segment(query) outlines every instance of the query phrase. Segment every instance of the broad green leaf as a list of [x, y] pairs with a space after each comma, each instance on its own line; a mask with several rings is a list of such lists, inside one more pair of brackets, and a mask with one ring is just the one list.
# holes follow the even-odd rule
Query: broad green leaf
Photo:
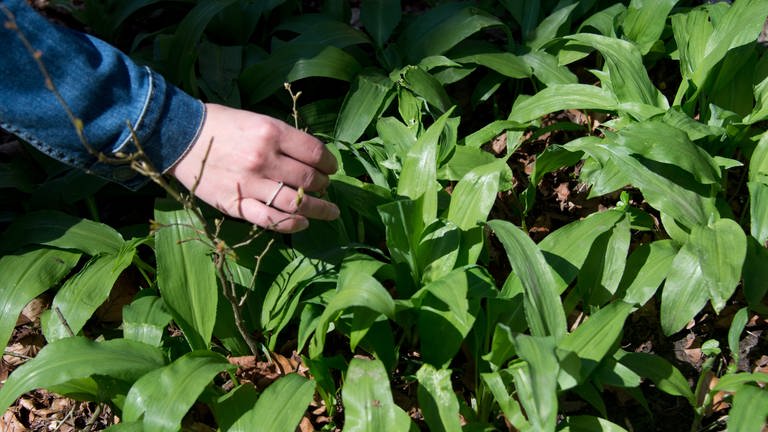
[[716, 312], [721, 311], [734, 292], [741, 278], [741, 271], [745, 258], [747, 245], [745, 233], [736, 221], [730, 219], [722, 219], [706, 227], [695, 227], [692, 231], [690, 240], [697, 248], [704, 277], [708, 280], [707, 286], [712, 301], [712, 305]]
[[768, 240], [768, 184], [761, 182], [749, 182], [748, 184], [750, 203], [750, 227], [751, 235], [761, 244], [765, 245]]
[[580, 292], [585, 304], [599, 306], [609, 301], [618, 288], [621, 278], [624, 273], [631, 238], [629, 217], [624, 217], [610, 231], [600, 235], [592, 245], [588, 256], [580, 270], [578, 282], [576, 288]]
[[462, 231], [452, 222], [439, 219], [426, 227], [417, 247], [416, 254], [417, 263], [422, 283], [428, 283], [438, 279], [450, 272], [456, 266], [458, 256], [463, 245], [461, 245]]
[[165, 63], [170, 66], [168, 72], [170, 80], [176, 84], [184, 84], [193, 94], [197, 89], [192, 85], [194, 69], [194, 65], [198, 55], [198, 51], [195, 47], [199, 41], [207, 25], [217, 13], [235, 2], [235, 0], [224, 0], [220, 1], [206, 0], [198, 3], [181, 21], [170, 41], [170, 49]]
[[55, 285], [70, 272], [77, 263], [80, 257], [79, 253], [63, 250], [44, 248], [39, 248], [14, 254], [10, 254], [0, 257], [0, 342], [6, 347], [20, 314], [28, 302]]
[[567, 368], [563, 367], [561, 374], [558, 378], [561, 388], [566, 389], [584, 383], [600, 362], [611, 350], [620, 339], [624, 323], [633, 309], [633, 305], [620, 301], [616, 301], [604, 307], [592, 315], [574, 331], [566, 336], [558, 345], [558, 349], [566, 353], [566, 357], [572, 353], [581, 361], [581, 366], [578, 371], [578, 376], [574, 376]]
[[[539, 245], [549, 266], [554, 270], [555, 275], [556, 291], [559, 296], [576, 276], [583, 264], [594, 241], [601, 235], [610, 230], [624, 217], [624, 212], [617, 210], [609, 210], [609, 211], [594, 213], [581, 220], [575, 221], [554, 231], [542, 240]], [[573, 245], [580, 245], [580, 247], [573, 247]]]
[[436, 108], [438, 113], [445, 113], [451, 106], [451, 100], [446, 91], [438, 80], [428, 72], [417, 66], [407, 66], [400, 71], [400, 79], [399, 84], [409, 89], [415, 94], [421, 97], [431, 106]]
[[502, 133], [508, 130], [522, 130], [526, 128], [526, 126], [516, 121], [504, 120], [496, 120], [464, 138], [463, 144], [468, 147], [478, 148], [494, 139]]
[[578, 1], [571, 4], [565, 1], [564, 5], [542, 20], [535, 29], [532, 35], [526, 38], [526, 45], [533, 50], [540, 49], [557, 37], [560, 29], [568, 20], [575, 8], [580, 5]]
[[339, 278], [337, 292], [329, 302], [319, 319], [313, 340], [310, 346], [310, 356], [315, 358], [322, 354], [325, 344], [326, 333], [331, 323], [341, 312], [351, 308], [364, 308], [377, 313], [377, 315], [384, 315], [390, 318], [394, 317], [395, 303], [388, 291], [366, 270], [364, 265], [350, 265], [347, 270], [343, 271]]
[[400, 0], [391, 1], [383, 0], [362, 0], [360, 8], [360, 19], [363, 25], [372, 37], [377, 46], [383, 47], [386, 42], [401, 19], [401, 9]]
[[461, 230], [467, 230], [485, 222], [498, 194], [501, 174], [507, 166], [505, 160], [498, 160], [491, 163], [477, 167], [466, 174], [456, 185], [453, 191], [447, 217], [448, 220], [454, 222]]
[[483, 359], [488, 361], [492, 364], [494, 369], [500, 368], [511, 358], [516, 355], [515, 345], [513, 340], [514, 334], [510, 328], [510, 327], [502, 323], [498, 323], [494, 329], [492, 340], [491, 349], [487, 354], [483, 356]]
[[461, 432], [459, 409], [459, 403], [452, 386], [450, 369], [436, 369], [426, 362], [415, 374], [419, 384], [417, 393], [420, 406], [426, 422], [432, 431]]
[[118, 277], [132, 262], [135, 252], [135, 248], [126, 248], [117, 255], [107, 254], [94, 257], [75, 275], [65, 282], [56, 295], [51, 305], [51, 311], [59, 310], [67, 323], [62, 322], [58, 312], [45, 315], [42, 320], [42, 326], [45, 337], [49, 342], [70, 336], [69, 331], [77, 334], [96, 310], [108, 297]]
[[747, 248], [746, 237], [740, 226], [732, 219], [722, 219], [708, 226], [697, 226], [692, 229], [689, 239], [673, 262], [673, 268], [668, 277], [662, 296], [661, 317], [662, 327], [667, 335], [681, 329], [702, 307], [707, 298], [711, 299], [713, 308], [719, 312], [734, 292], [741, 277], [741, 270], [744, 263]]
[[524, 290], [525, 313], [533, 336], [554, 336], [555, 340], [559, 340], [565, 335], [566, 327], [565, 313], [561, 305], [558, 288], [551, 270], [538, 246], [520, 229], [508, 222], [499, 220], [493, 220], [488, 222], [489, 227], [495, 232], [505, 249], [514, 273], [521, 279]]
[[697, 180], [705, 185], [720, 182], [720, 169], [712, 157], [702, 149], [689, 140], [685, 132], [659, 121], [652, 120], [629, 125], [621, 130], [615, 137], [608, 137], [612, 141], [628, 150], [633, 157], [641, 156], [650, 160], [679, 167], [690, 173]]
[[199, 45], [200, 88], [206, 96], [206, 100], [231, 106], [237, 107], [241, 105], [240, 94], [237, 80], [242, 70], [243, 46], [223, 46], [205, 41]]
[[768, 183], [768, 133], [762, 133], [753, 151], [749, 161], [749, 181], [754, 182], [760, 181], [764, 183]]
[[253, 384], [249, 383], [242, 383], [217, 399], [215, 404], [211, 404], [217, 424], [220, 430], [225, 431], [230, 431], [234, 423], [236, 422], [255, 406], [259, 398], [259, 392]]
[[606, 139], [599, 142], [594, 140], [574, 142], [565, 145], [570, 150], [578, 150], [583, 151], [601, 163], [612, 161], [624, 176], [626, 184], [632, 184], [641, 190], [645, 199], [655, 208], [687, 226], [706, 224], [709, 219], [717, 213], [710, 190], [697, 182], [691, 181], [686, 172], [676, 166], [635, 157], [631, 154], [631, 150], [625, 147], [618, 146]]
[[705, 306], [709, 293], [706, 287], [707, 281], [703, 274], [697, 248], [693, 242], [689, 241], [682, 247], [673, 260], [672, 265], [663, 288], [661, 297], [660, 320], [664, 334], [669, 335], [681, 329]]
[[606, 419], [592, 416], [583, 415], [581, 416], [576, 416], [568, 417], [558, 432], [627, 432], [627, 430], [616, 424]]
[[425, 225], [423, 214], [419, 210], [419, 203], [412, 200], [399, 200], [379, 206], [378, 211], [386, 229], [386, 241], [389, 252], [394, 262], [407, 264], [416, 282], [420, 280], [421, 276], [416, 254], [418, 249], [418, 244], [424, 231]]
[[391, 155], [395, 155], [400, 158], [405, 157], [408, 151], [416, 142], [416, 136], [413, 130], [408, 127], [397, 119], [393, 117], [379, 117], [376, 123], [376, 130], [379, 136], [382, 140], [387, 151]]
[[227, 370], [232, 372], [237, 368], [220, 355], [204, 349], [187, 353], [167, 366], [153, 370], [140, 378], [131, 388], [126, 398], [123, 408], [122, 419], [129, 422], [142, 420], [146, 432], [162, 431], [174, 432], [180, 429], [182, 419], [204, 389], [218, 373]]
[[13, 250], [29, 244], [39, 244], [64, 249], [80, 251], [93, 256], [102, 253], [118, 253], [125, 243], [121, 235], [108, 225], [68, 215], [57, 211], [45, 210], [27, 214], [22, 218], [17, 218], [2, 235], [2, 250]]
[[533, 51], [524, 55], [523, 59], [533, 70], [533, 75], [547, 86], [559, 84], [578, 84], [578, 78], [567, 68], [559, 64], [556, 57], [544, 51]]
[[637, 305], [643, 305], [652, 298], [670, 271], [673, 260], [679, 250], [671, 240], [659, 240], [651, 243], [642, 245], [635, 249], [629, 257], [621, 281], [618, 293], [625, 302]]
[[664, 113], [662, 121], [686, 133], [692, 142], [705, 137], [723, 135], [726, 131], [722, 128], [702, 123], [690, 117], [678, 107], [672, 107]]
[[732, 408], [729, 412], [727, 424], [728, 430], [737, 431], [749, 431], [758, 432], [762, 431], [768, 419], [768, 394], [765, 389], [754, 385], [744, 385], [734, 395]]
[[417, 140], [404, 159], [402, 169], [398, 183], [397, 194], [416, 200], [421, 199], [421, 217], [425, 224], [429, 223], [436, 217], [437, 209], [437, 195], [434, 187], [437, 175], [437, 159], [439, 152], [439, 139], [453, 110], [451, 109], [438, 118]]
[[286, 82], [298, 81], [305, 78], [316, 77], [321, 77], [337, 79], [345, 81], [351, 81], [357, 74], [360, 70], [361, 66], [353, 56], [342, 50], [333, 46], [328, 46], [316, 56], [311, 58], [301, 58], [296, 61], [290, 71], [285, 77]]
[[688, 382], [681, 372], [665, 359], [657, 355], [639, 352], [627, 352], [619, 350], [617, 358], [619, 362], [641, 376], [649, 379], [661, 390], [669, 394], [686, 398], [691, 404], [695, 404], [695, 399]]
[[622, 17], [626, 12], [627, 8], [624, 4], [617, 3], [595, 13], [581, 22], [577, 30], [580, 33], [588, 33], [592, 31], [586, 31], [589, 28], [597, 30], [602, 36], [616, 37], [616, 32], [618, 17]]
[[163, 226], [155, 235], [155, 242], [157, 262], [158, 286], [165, 303], [193, 349], [204, 349], [209, 346], [213, 329], [216, 319], [218, 292], [214, 265], [210, 257], [210, 247], [204, 243], [196, 229], [198, 223], [187, 211], [178, 209], [177, 205], [168, 201], [157, 201], [155, 208], [155, 220]]
[[[283, 20], [275, 28], [279, 30], [286, 30], [300, 35], [290, 40], [289, 44], [315, 44], [323, 47], [332, 46], [338, 48], [345, 48], [355, 45], [366, 44], [370, 44], [370, 40], [363, 32], [340, 20], [333, 17], [328, 14], [317, 14], [305, 13]], [[273, 48], [281, 48], [282, 46], [276, 43], [274, 43]]]
[[762, 372], [755, 372], [751, 373], [732, 373], [723, 375], [715, 386], [709, 391], [714, 394], [720, 391], [729, 392], [737, 392], [742, 385], [746, 383], [754, 383], [759, 384], [768, 382], [768, 373]]
[[516, 398], [509, 394], [507, 389], [507, 385], [502, 377], [502, 373], [508, 375], [508, 371], [504, 371], [481, 374], [481, 378], [491, 392], [495, 400], [499, 405], [507, 420], [518, 429], [523, 431], [530, 430], [530, 425], [523, 414], [520, 404]]
[[768, 310], [762, 302], [768, 292], [768, 286], [765, 282], [768, 278], [768, 250], [765, 245], [760, 245], [754, 238], [748, 238], [746, 259], [742, 270], [743, 284], [743, 291], [745, 299], [752, 310], [765, 314]]
[[508, 120], [525, 123], [538, 119], [544, 115], [558, 111], [569, 109], [599, 110], [614, 111], [618, 108], [618, 101], [613, 93], [599, 87], [582, 84], [557, 84], [545, 88], [529, 98], [522, 100], [518, 99], [511, 110]]
[[163, 366], [165, 362], [165, 355], [158, 349], [139, 342], [121, 339], [115, 339], [102, 342], [96, 342], [80, 337], [60, 339], [46, 345], [35, 358], [22, 365], [11, 374], [0, 389], [0, 409], [4, 412], [19, 395], [34, 389], [52, 387], [75, 379], [89, 377], [95, 375], [102, 375], [125, 381], [132, 382], [148, 372]]
[[414, 301], [418, 306], [418, 317], [417, 326], [420, 335], [421, 353], [425, 362], [440, 367], [446, 367], [455, 356], [476, 321], [480, 309], [482, 297], [489, 297], [494, 285], [489, 275], [477, 267], [457, 269], [439, 279], [428, 284], [414, 295]]
[[630, 42], [594, 34], [582, 33], [568, 36], [569, 39], [578, 41], [597, 50], [604, 56], [607, 69], [610, 75], [610, 88], [620, 102], [632, 102], [667, 108], [659, 105], [659, 92], [652, 84], [642, 61], [641, 53], [635, 45]]
[[731, 354], [733, 363], [738, 364], [740, 352], [739, 345], [741, 334], [746, 326], [749, 317], [747, 308], [743, 307], [736, 314], [735, 313], [728, 332], [728, 344]]
[[417, 64], [420, 59], [430, 56], [443, 54], [450, 49], [476, 32], [489, 27], [501, 26], [504, 24], [496, 18], [476, 7], [469, 7], [464, 4], [448, 4], [430, 9], [408, 25], [401, 34], [398, 43], [403, 51], [405, 63]]
[[660, 38], [665, 27], [667, 16], [679, 0], [632, 0], [627, 10], [627, 14], [622, 24], [623, 34], [637, 45], [642, 55], [646, 55], [655, 43]]
[[508, 52], [480, 52], [476, 53], [463, 53], [453, 56], [452, 59], [461, 64], [471, 64], [484, 66], [504, 76], [519, 79], [530, 77], [533, 71], [531, 67], [523, 58]]
[[558, 406], [557, 392], [558, 360], [555, 354], [555, 343], [553, 337], [540, 337], [518, 334], [513, 339], [518, 356], [525, 361], [524, 368], [513, 365], [510, 369], [514, 378], [518, 396], [533, 430], [540, 431], [554, 431], [556, 425]]
[[266, 388], [261, 394], [254, 407], [242, 415], [227, 431], [232, 432], [258, 432], [291, 431], [297, 428], [302, 416], [311, 402], [315, 391], [315, 382], [296, 374], [289, 374], [280, 378]]
[[299, 256], [282, 269], [270, 286], [266, 294], [262, 305], [260, 322], [262, 330], [270, 334], [268, 342], [270, 349], [274, 349], [278, 333], [285, 327], [293, 316], [297, 307], [303, 291], [311, 283], [328, 270], [329, 265], [319, 260], [312, 259], [307, 257]]
[[371, 431], [369, 432], [387, 431], [400, 432], [409, 430], [411, 426], [411, 421], [407, 414], [394, 403], [390, 387], [389, 378], [383, 365], [380, 361], [357, 358], [353, 358], [349, 365], [342, 390], [342, 398], [345, 409], [345, 421], [344, 430], [348, 432]]
[[148, 295], [143, 297], [138, 298], [130, 304], [123, 307], [123, 331], [125, 339], [133, 340], [141, 342], [154, 346], [160, 346], [162, 337], [166, 327], [173, 317], [167, 309], [164, 302], [160, 297]]

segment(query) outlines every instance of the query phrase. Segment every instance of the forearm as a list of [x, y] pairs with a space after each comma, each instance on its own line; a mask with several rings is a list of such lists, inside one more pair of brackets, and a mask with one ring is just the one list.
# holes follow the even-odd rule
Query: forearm
[[[93, 149], [109, 156], [119, 152], [130, 153], [135, 151], [131, 138], [130, 124], [145, 152], [158, 170], [165, 171], [179, 159], [198, 135], [205, 116], [203, 104], [165, 81], [161, 76], [145, 67], [138, 66], [120, 51], [93, 37], [52, 25], [27, 6], [23, 0], [2, 0], [1, 4], [13, 13], [19, 29], [41, 55], [41, 59], [54, 85], [75, 116], [83, 121], [85, 138]], [[0, 64], [0, 126], [24, 139], [45, 153], [66, 163], [134, 188], [146, 181], [125, 166], [98, 163], [79, 138], [64, 108], [45, 84], [45, 78], [14, 29], [4, 25], [0, 30], [0, 46], [4, 50]], [[0, 14], [4, 22], [8, 21], [4, 14]]]

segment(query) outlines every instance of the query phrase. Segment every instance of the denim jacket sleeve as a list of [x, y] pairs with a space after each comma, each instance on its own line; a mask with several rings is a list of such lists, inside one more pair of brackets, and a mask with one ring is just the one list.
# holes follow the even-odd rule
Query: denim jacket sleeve
[[[53, 83], [76, 117], [83, 121], [85, 138], [92, 148], [107, 155], [113, 155], [117, 152], [129, 153], [135, 150], [131, 137], [130, 124], [145, 152], [158, 170], [165, 172], [181, 157], [198, 135], [205, 116], [205, 109], [202, 103], [164, 80], [162, 76], [146, 67], [139, 66], [119, 50], [96, 38], [51, 24], [28, 6], [24, 0], [0, 0], [0, 4], [13, 14], [19, 29], [38, 53]], [[0, 48], [3, 52], [0, 58], [0, 127], [20, 137], [45, 153], [61, 161], [134, 189], [142, 185], [147, 180], [133, 171], [126, 165], [116, 165], [99, 162], [83, 145], [63, 106], [46, 86], [44, 76], [4, 13], [0, 13]]]

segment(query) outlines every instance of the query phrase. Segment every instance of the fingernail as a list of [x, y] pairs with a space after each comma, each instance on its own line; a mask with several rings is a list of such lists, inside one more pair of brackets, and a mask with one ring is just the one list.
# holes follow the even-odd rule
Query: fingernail
[[340, 211], [338, 207], [334, 205], [333, 205], [330, 210], [330, 219], [332, 220], [337, 219], [340, 215]]

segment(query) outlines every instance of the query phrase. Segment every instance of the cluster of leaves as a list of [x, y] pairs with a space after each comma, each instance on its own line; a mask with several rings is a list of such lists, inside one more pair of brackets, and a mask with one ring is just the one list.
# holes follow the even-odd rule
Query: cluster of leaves
[[[326, 139], [341, 163], [328, 194], [343, 210], [339, 221], [313, 223], [309, 230], [272, 244], [260, 238], [229, 256], [228, 277], [242, 296], [246, 327], [257, 336], [267, 357], [286, 343], [302, 355], [311, 379], [290, 372], [262, 391], [239, 379], [227, 356], [251, 355], [226, 307], [209, 246], [195, 239], [201, 227], [187, 211], [158, 200], [153, 218], [164, 228], [145, 235], [50, 211], [29, 213], [15, 220], [3, 235], [0, 263], [0, 340], [7, 341], [23, 305], [44, 291], [57, 289], [51, 310], [41, 321], [48, 346], [10, 376], [0, 391], [2, 410], [24, 392], [41, 386], [68, 396], [111, 403], [123, 421], [112, 430], [177, 430], [194, 402], [208, 404], [221, 430], [292, 430], [316, 394], [324, 401], [331, 424], [349, 430], [416, 430], [416, 423], [394, 400], [393, 389], [413, 387], [424, 424], [432, 430], [625, 430], [611, 421], [602, 390], [620, 387], [648, 408], [640, 383], [650, 381], [661, 391], [688, 402], [698, 423], [719, 391], [731, 395], [728, 430], [760, 430], [768, 414], [768, 394], [761, 387], [768, 375], [737, 370], [740, 338], [750, 313], [766, 314], [768, 223], [768, 58], [757, 40], [768, 13], [760, 0], [687, 6], [676, 0], [445, 2], [405, 15], [398, 1], [361, 0], [359, 22], [350, 26], [348, 2], [326, 1], [320, 13], [292, 15], [299, 5], [284, 1], [91, 1], [74, 14], [100, 36], [124, 41], [132, 16], [154, 17], [161, 25], [129, 40], [135, 56], [155, 66], [188, 91], [214, 101], [256, 109], [286, 103], [282, 82], [290, 81], [310, 95], [299, 113], [310, 130]], [[737, 292], [748, 304], [734, 316], [727, 339], [726, 368], [714, 370], [714, 360], [704, 367], [721, 375], [718, 385], [690, 384], [673, 364], [655, 354], [625, 351], [620, 344], [625, 323], [636, 309], [657, 298], [663, 334], [676, 334], [706, 307], [720, 313]], [[535, 210], [537, 184], [550, 172], [575, 166], [591, 197], [619, 197], [614, 207], [558, 228], [537, 244], [512, 220], [489, 219], [499, 194], [517, 194], [519, 224]], [[125, 268], [142, 272], [147, 287], [123, 310], [122, 331], [93, 340], [83, 337], [82, 329]], [[563, 130], [579, 138], [548, 146], [537, 158], [526, 189], [518, 193], [508, 160], [529, 136]], [[541, 119], [567, 109], [608, 118], [598, 126], [569, 123], [543, 124]], [[221, 225], [221, 238], [235, 245], [251, 228], [231, 220]], [[558, 406], [565, 394], [589, 403], [591, 415], [570, 415]], [[490, 274], [497, 257], [488, 251], [497, 240], [506, 253], [508, 274]], [[499, 154], [488, 152], [483, 145], [502, 135], [508, 146]], [[163, 15], [187, 13], [179, 23], [165, 27]], [[649, 76], [661, 66], [678, 68], [667, 76]], [[636, 233], [646, 233], [642, 245], [632, 239]], [[734, 196], [749, 196], [748, 202], [733, 203]]]

